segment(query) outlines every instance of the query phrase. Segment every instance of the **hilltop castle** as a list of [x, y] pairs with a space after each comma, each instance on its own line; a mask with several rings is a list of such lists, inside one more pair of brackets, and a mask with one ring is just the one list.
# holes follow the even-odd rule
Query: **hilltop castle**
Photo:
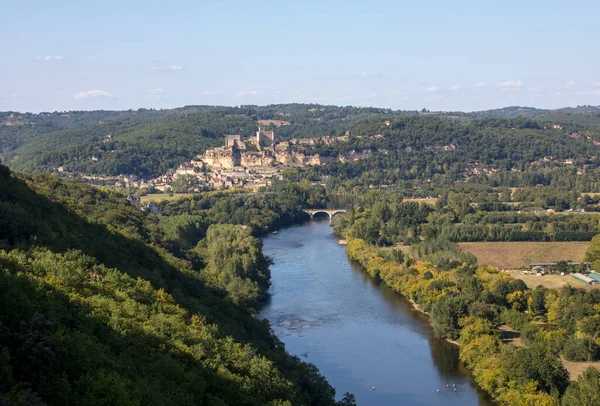
[[262, 130], [260, 126], [260, 124], [258, 130], [256, 133], [256, 144], [259, 149], [262, 147], [267, 147], [273, 145], [275, 142], [275, 138], [274, 131], [272, 130]]
[[[257, 167], [273, 167], [280, 164], [287, 165], [318, 165], [329, 159], [316, 156], [307, 156], [299, 152], [293, 152], [289, 141], [276, 142], [275, 138], [275, 134], [273, 130], [265, 130], [259, 126], [256, 137], [246, 141], [242, 141], [241, 135], [225, 135], [225, 145], [222, 147], [210, 149], [203, 154], [199, 156], [199, 160], [210, 168], [219, 169], [232, 169], [238, 167], [244, 167], [248, 168]], [[255, 146], [257, 150], [251, 150], [247, 147], [251, 145]]]

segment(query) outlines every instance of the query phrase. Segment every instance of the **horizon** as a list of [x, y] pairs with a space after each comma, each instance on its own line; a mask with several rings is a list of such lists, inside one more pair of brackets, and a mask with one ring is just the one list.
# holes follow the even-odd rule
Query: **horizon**
[[240, 106], [297, 103], [418, 110], [473, 112], [519, 105], [547, 109], [600, 104], [600, 76], [594, 68], [600, 61], [600, 56], [593, 51], [600, 29], [594, 20], [600, 11], [600, 3], [582, 0], [566, 7], [562, 2], [537, 0], [525, 4], [512, 0], [495, 6], [471, 0], [456, 3], [400, 4], [386, 0], [367, 3], [332, 1], [322, 4], [311, 1], [274, 7], [266, 3], [181, 1], [166, 7], [160, 2], [89, 2], [75, 5], [61, 1], [50, 4], [36, 0], [25, 10], [14, 2], [4, 6], [5, 21], [0, 31], [9, 46], [0, 68], [0, 109], [16, 111], [130, 110], [143, 108], [168, 109], [186, 105]]
[[[7, 113], [32, 114], [80, 112], [85, 112], [85, 113], [101, 111], [107, 112], [134, 111], [146, 110], [161, 111], [176, 110], [195, 107], [212, 108], [232, 108], [255, 107], [263, 108], [275, 106], [298, 105], [344, 108], [368, 109], [372, 108], [386, 110], [390, 110], [391, 113], [398, 112], [421, 112], [422, 109], [394, 109], [390, 107], [344, 105], [310, 103], [292, 102], [288, 103], [253, 104], [235, 105], [221, 105], [199, 104], [194, 104], [160, 108], [146, 107], [123, 109], [82, 109], [37, 111], [37, 112], [22, 110], [0, 110], [0, 112]], [[440, 113], [444, 114], [453, 113], [461, 113], [465, 114], [482, 113], [495, 110], [516, 109], [525, 109], [543, 111], [553, 111], [588, 107], [600, 109], [600, 105], [583, 104], [585, 105], [566, 106], [550, 109], [538, 108], [540, 107], [514, 105], [482, 110], [431, 110], [427, 109], [427, 113]]]

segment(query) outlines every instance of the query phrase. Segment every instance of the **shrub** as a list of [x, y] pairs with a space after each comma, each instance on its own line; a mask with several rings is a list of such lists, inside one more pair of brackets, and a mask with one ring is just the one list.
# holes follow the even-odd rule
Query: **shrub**
[[502, 322], [506, 324], [512, 328], [521, 332], [524, 327], [529, 321], [529, 317], [525, 314], [513, 309], [502, 311], [500, 317]]
[[531, 323], [527, 323], [529, 324], [524, 325], [521, 331], [521, 338], [524, 343], [528, 345], [529, 345], [537, 341], [538, 335], [539, 331], [540, 333], [540, 328], [536, 325]]
[[594, 361], [598, 359], [599, 352], [600, 348], [593, 339], [587, 338], [572, 338], [567, 341], [563, 349], [563, 355], [567, 360], [580, 362], [585, 361]]

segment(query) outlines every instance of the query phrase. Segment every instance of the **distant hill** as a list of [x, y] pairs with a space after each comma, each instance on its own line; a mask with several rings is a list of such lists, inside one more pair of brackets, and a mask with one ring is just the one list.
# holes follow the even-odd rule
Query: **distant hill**
[[600, 129], [600, 106], [587, 106], [569, 107], [552, 110], [544, 109], [538, 109], [530, 107], [512, 106], [509, 107], [478, 112], [468, 113], [467, 116], [475, 118], [485, 118], [489, 117], [500, 118], [509, 118], [524, 117], [539, 120], [545, 122], [554, 122], [575, 125], [586, 128]]
[[[12, 169], [22, 172], [56, 172], [58, 167], [73, 173], [115, 176], [121, 174], [133, 174], [145, 178], [156, 177], [212, 147], [222, 145], [225, 134], [239, 134], [249, 138], [257, 129], [260, 122], [287, 123], [276, 128], [277, 138], [282, 139], [343, 135], [349, 130], [365, 129], [377, 132], [380, 124], [386, 120], [394, 120], [400, 117], [412, 116], [423, 122], [434, 119], [453, 122], [459, 126], [490, 127], [492, 140], [494, 136], [493, 128], [508, 128], [515, 119], [528, 119], [541, 129], [552, 124], [559, 124], [565, 137], [574, 132], [584, 134], [590, 140], [600, 139], [600, 108], [592, 106], [547, 110], [516, 106], [486, 111], [467, 113], [458, 112], [396, 111], [391, 109], [329, 106], [314, 104], [276, 104], [278, 105], [229, 107], [217, 106], [186, 106], [169, 110], [82, 111], [39, 113], [0, 112], [0, 158]], [[431, 139], [435, 127], [419, 126], [417, 138]], [[452, 139], [468, 149], [468, 139], [461, 140], [459, 135], [453, 135]], [[420, 142], [403, 143], [403, 148], [419, 148]], [[571, 158], [586, 158], [575, 149]], [[394, 140], [386, 143], [386, 148], [398, 146]], [[496, 120], [508, 120], [499, 124]], [[334, 152], [321, 150], [325, 154]]]

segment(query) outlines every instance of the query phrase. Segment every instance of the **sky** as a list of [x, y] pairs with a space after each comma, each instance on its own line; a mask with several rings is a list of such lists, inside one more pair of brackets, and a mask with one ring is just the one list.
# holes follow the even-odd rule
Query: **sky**
[[412, 110], [474, 111], [515, 105], [548, 108], [583, 105], [600, 105], [600, 1], [575, 0], [431, 1], [312, 1], [194, 1], [32, 0], [25, 3], [0, 0], [2, 51], [0, 58], [0, 110], [40, 112], [69, 110], [167, 108], [189, 105], [259, 105], [292, 102], [381, 107]]

